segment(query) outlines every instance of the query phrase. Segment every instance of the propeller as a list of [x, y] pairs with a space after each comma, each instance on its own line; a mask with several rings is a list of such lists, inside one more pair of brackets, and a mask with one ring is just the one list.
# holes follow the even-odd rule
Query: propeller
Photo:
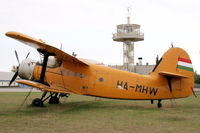
[[27, 55], [26, 54], [26, 59], [27, 59], [30, 53], [29, 51]]
[[[15, 55], [18, 63], [17, 70], [11, 80], [9, 84], [9, 86], [12, 84], [17, 77], [19, 73], [20, 62], [18, 54], [16, 50], [15, 51]], [[22, 107], [31, 93], [33, 89], [32, 87], [29, 92], [26, 96], [25, 98], [19, 107], [17, 111], [20, 111]], [[29, 51], [27, 55], [26, 56], [26, 60], [30, 54], [30, 52]]]
[[[20, 63], [17, 51], [15, 49], [15, 55], [18, 63], [17, 70], [11, 80], [9, 84], [9, 87], [17, 77], [19, 73], [19, 71], [18, 73], [19, 69]], [[27, 59], [30, 53], [29, 51], [28, 54], [27, 53], [26, 57]]]
[[9, 87], [17, 77], [18, 75], [18, 68], [17, 66], [17, 70], [11, 80], [9, 84]]
[[17, 58], [18, 64], [20, 67], [20, 63], [17, 51], [15, 49], [16, 60]]

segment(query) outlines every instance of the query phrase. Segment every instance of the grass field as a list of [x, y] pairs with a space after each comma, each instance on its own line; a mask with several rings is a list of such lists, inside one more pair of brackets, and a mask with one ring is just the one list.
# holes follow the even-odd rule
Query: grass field
[[162, 101], [163, 107], [162, 109], [157, 109], [156, 104], [152, 105], [151, 106], [150, 101], [135, 101], [121, 100], [101, 99], [92, 97], [76, 95], [72, 95], [67, 99], [65, 98], [61, 100], [62, 104], [56, 105], [52, 105], [46, 104], [46, 107], [40, 108], [32, 107], [29, 105], [34, 98], [38, 97], [42, 94], [37, 92], [32, 93], [20, 111], [17, 111], [20, 105], [27, 94], [28, 93], [10, 93], [0, 92], [0, 133], [200, 133], [200, 93], [197, 94], [199, 98], [194, 98], [194, 96], [190, 96], [189, 98], [174, 100], [170, 100]]

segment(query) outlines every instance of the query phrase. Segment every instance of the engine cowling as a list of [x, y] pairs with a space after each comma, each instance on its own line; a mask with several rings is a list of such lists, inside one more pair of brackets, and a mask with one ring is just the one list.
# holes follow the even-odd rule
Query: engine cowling
[[28, 58], [26, 59], [24, 59], [21, 63], [19, 67], [19, 71], [18, 74], [20, 78], [28, 80], [32, 80], [33, 79], [33, 75], [35, 64], [36, 66], [36, 61]]

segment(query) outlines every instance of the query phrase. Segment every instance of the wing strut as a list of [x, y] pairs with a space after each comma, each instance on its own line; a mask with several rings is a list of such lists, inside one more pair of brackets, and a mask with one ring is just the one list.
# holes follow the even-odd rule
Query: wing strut
[[42, 64], [42, 68], [39, 80], [38, 82], [40, 83], [44, 83], [45, 74], [48, 60], [49, 55], [50, 56], [55, 56], [55, 54], [53, 53], [49, 53], [49, 52], [42, 49], [38, 49], [36, 50], [44, 55], [44, 59]]
[[167, 77], [168, 85], [169, 89], [172, 94], [172, 84], [171, 83], [172, 77], [167, 76], [166, 79]]

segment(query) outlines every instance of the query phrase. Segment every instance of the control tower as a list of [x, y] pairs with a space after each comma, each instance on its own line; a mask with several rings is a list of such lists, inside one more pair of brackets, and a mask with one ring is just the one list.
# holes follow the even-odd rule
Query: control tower
[[144, 35], [141, 31], [140, 33], [140, 25], [136, 24], [131, 24], [130, 21], [130, 8], [131, 7], [127, 8], [128, 13], [127, 20], [127, 24], [123, 24], [117, 25], [117, 33], [113, 34], [113, 39], [114, 41], [123, 42], [123, 65], [124, 69], [128, 71], [135, 72], [134, 69], [134, 42], [139, 41], [143, 41], [144, 39]]

